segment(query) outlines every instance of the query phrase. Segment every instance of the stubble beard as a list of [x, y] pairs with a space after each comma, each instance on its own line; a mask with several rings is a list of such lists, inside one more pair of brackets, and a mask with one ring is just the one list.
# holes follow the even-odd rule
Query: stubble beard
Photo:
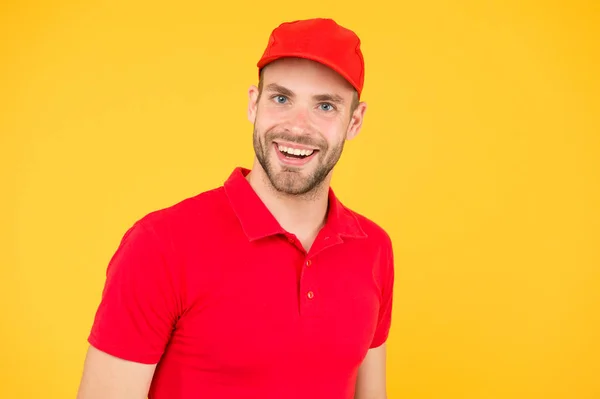
[[[291, 196], [310, 198], [322, 191], [324, 181], [335, 166], [341, 156], [344, 145], [344, 140], [334, 148], [329, 147], [325, 141], [317, 141], [305, 136], [298, 136], [270, 131], [261, 136], [254, 126], [253, 139], [254, 150], [258, 161], [265, 173], [273, 189], [279, 193]], [[269, 157], [273, 141], [277, 138], [318, 148], [319, 152], [315, 156], [319, 158], [310, 162], [319, 162], [313, 171], [306, 176], [306, 172], [290, 166], [275, 166]], [[282, 169], [277, 172], [276, 168]]]

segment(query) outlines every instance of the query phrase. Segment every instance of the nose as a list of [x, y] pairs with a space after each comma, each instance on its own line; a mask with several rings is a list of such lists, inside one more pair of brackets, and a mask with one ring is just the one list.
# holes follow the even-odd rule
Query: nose
[[291, 109], [288, 121], [288, 126], [290, 131], [295, 134], [304, 134], [310, 130], [311, 123], [309, 109], [308, 111], [306, 107], [298, 106]]

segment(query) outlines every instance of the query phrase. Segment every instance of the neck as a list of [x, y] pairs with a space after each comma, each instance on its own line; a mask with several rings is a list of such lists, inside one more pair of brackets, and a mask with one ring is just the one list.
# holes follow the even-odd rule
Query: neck
[[247, 177], [248, 182], [282, 227], [287, 231], [297, 236], [307, 251], [316, 237], [316, 236], [324, 224], [328, 208], [328, 200], [329, 178], [323, 181], [323, 185], [304, 195], [289, 195], [275, 190], [266, 174], [260, 165], [256, 163]]

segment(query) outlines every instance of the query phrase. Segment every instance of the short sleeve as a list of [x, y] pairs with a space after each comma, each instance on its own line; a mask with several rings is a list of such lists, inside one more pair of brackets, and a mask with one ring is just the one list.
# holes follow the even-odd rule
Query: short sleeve
[[392, 317], [394, 278], [394, 255], [392, 246], [388, 237], [387, 254], [384, 264], [378, 277], [380, 283], [381, 293], [381, 298], [378, 322], [377, 326], [370, 348], [375, 348], [380, 346], [387, 341], [391, 327]]
[[149, 364], [156, 364], [161, 357], [172, 332], [179, 313], [179, 285], [175, 266], [169, 263], [160, 241], [152, 230], [139, 221], [126, 232], [108, 265], [101, 300], [96, 312], [88, 341], [92, 346], [114, 356], [132, 361]]

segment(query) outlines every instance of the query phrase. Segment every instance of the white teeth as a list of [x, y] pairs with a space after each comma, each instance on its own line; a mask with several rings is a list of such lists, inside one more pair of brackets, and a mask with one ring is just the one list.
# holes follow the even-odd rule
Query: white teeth
[[307, 156], [311, 155], [314, 151], [315, 150], [296, 149], [287, 147], [280, 145], [278, 145], [278, 147], [279, 151], [298, 156], [298, 155]]

